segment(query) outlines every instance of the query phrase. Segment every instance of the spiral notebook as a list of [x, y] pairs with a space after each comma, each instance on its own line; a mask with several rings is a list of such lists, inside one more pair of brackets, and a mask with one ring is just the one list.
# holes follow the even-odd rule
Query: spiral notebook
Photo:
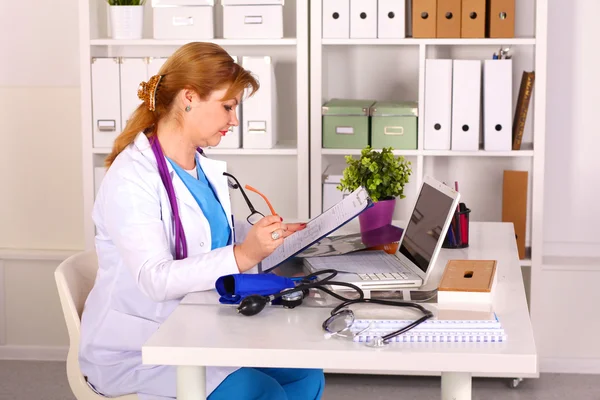
[[290, 258], [303, 251], [325, 237], [341, 227], [359, 215], [373, 204], [368, 194], [367, 190], [363, 187], [359, 187], [335, 205], [308, 222], [306, 228], [300, 231], [294, 233], [285, 239], [282, 245], [278, 247], [275, 251], [261, 262], [261, 272], [268, 272]]
[[[434, 319], [428, 320], [407, 332], [391, 339], [392, 342], [422, 342], [426, 343], [437, 342], [459, 342], [492, 343], [507, 342], [507, 336], [498, 318], [494, 315], [494, 319], [484, 320], [444, 320]], [[402, 328], [413, 322], [412, 320], [356, 319], [351, 328], [355, 342], [368, 342]]]

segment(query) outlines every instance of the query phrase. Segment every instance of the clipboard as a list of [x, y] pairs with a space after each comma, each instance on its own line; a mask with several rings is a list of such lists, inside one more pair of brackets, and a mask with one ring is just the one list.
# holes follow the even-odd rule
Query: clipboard
[[306, 228], [301, 231], [296, 232], [286, 238], [281, 246], [280, 246], [271, 254], [262, 261], [259, 266], [259, 273], [267, 273], [324, 238], [329, 235], [355, 218], [374, 204], [367, 191], [364, 187], [360, 187], [346, 196], [339, 202], [316, 217], [307, 222]]

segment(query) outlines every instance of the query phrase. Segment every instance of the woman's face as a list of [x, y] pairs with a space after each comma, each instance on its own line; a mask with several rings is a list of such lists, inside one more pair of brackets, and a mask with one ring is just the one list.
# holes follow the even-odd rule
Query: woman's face
[[233, 99], [222, 101], [223, 98], [227, 91], [227, 87], [219, 90], [213, 91], [207, 99], [200, 99], [198, 95], [192, 92], [188, 92], [185, 96], [184, 105], [184, 110], [189, 104], [192, 109], [188, 112], [183, 111], [184, 130], [195, 146], [202, 147], [213, 147], [218, 145], [223, 137], [231, 126], [237, 126], [239, 123], [237, 116], [236, 110], [241, 98], [242, 93], [240, 93]]

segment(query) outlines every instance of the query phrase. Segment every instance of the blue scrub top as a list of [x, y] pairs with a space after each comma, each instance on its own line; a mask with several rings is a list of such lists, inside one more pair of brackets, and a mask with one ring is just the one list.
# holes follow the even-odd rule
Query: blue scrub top
[[231, 231], [226, 214], [212, 186], [207, 179], [200, 165], [198, 158], [196, 156], [196, 166], [198, 175], [197, 179], [184, 170], [169, 158], [167, 158], [178, 175], [182, 180], [197, 202], [203, 213], [209, 222], [211, 234], [211, 249], [221, 248], [231, 244]]

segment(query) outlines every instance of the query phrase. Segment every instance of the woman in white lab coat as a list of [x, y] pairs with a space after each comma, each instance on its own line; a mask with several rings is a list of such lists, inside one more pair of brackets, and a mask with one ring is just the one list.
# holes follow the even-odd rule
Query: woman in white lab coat
[[[275, 250], [289, 234], [305, 226], [298, 224], [284, 224], [278, 215], [265, 217], [253, 225], [233, 222], [224, 162], [200, 156], [197, 148], [217, 145], [230, 127], [237, 125], [236, 108], [245, 89], [252, 94], [259, 84], [219, 46], [207, 43], [190, 43], [177, 50], [165, 63], [158, 75], [141, 84], [138, 94], [143, 102], [130, 118], [125, 129], [117, 138], [107, 161], [108, 169], [98, 193], [93, 212], [99, 268], [95, 284], [85, 304], [81, 325], [80, 366], [89, 383], [100, 393], [109, 396], [137, 393], [142, 400], [175, 398], [176, 394], [175, 367], [142, 365], [141, 347], [166, 319], [187, 293], [214, 289], [215, 280], [222, 275], [246, 272]], [[302, 369], [219, 368], [208, 367], [206, 385], [210, 400], [226, 399], [247, 400], [320, 399], [324, 385], [323, 371]], [[183, 233], [174, 221], [179, 216]]]

